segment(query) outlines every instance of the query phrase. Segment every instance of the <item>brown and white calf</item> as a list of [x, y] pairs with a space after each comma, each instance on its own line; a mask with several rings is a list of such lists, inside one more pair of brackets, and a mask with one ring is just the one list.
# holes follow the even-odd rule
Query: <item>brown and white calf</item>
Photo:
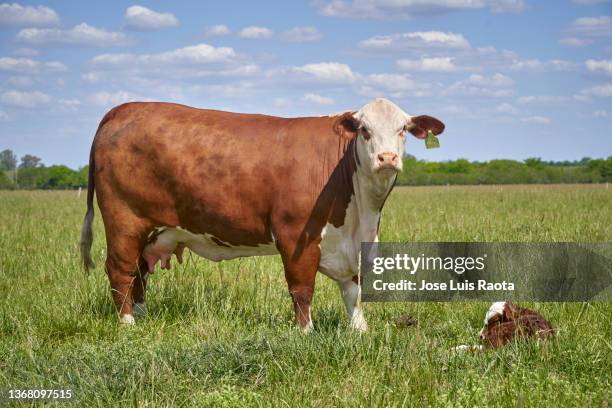
[[163, 268], [169, 268], [172, 253], [180, 262], [184, 246], [199, 255], [215, 261], [247, 256], [280, 254], [298, 325], [306, 331], [312, 327], [310, 308], [316, 272], [320, 271], [338, 283], [353, 328], [364, 331], [367, 327], [359, 303], [358, 266], [361, 241], [377, 241], [381, 210], [401, 168], [406, 131], [423, 139], [429, 130], [438, 135], [445, 129], [443, 123], [429, 116], [410, 116], [388, 100], [376, 99], [356, 111], [325, 117], [286, 118], [200, 109], [170, 103], [129, 103], [114, 108], [102, 119], [91, 148], [86, 216], [82, 228], [81, 251], [85, 269], [93, 266], [90, 254], [92, 239], [93, 199], [95, 191], [104, 223], [107, 246], [106, 270], [111, 284], [113, 299], [122, 322], [134, 323], [133, 313], [143, 310], [147, 277], [159, 260]]
[[509, 301], [503, 302], [496, 302], [491, 305], [485, 316], [483, 329], [480, 332], [480, 339], [485, 347], [498, 348], [514, 340], [534, 338], [535, 339], [544, 339], [555, 334], [552, 326], [541, 314], [534, 310], [521, 307]]

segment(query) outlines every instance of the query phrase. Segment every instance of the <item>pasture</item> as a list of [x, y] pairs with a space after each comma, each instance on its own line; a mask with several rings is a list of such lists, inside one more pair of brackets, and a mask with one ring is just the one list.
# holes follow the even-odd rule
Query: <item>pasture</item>
[[[456, 354], [449, 350], [459, 344], [475, 344], [488, 303], [408, 303], [366, 304], [364, 310], [371, 330], [362, 336], [348, 331], [343, 303], [333, 282], [319, 274], [313, 304], [314, 333], [303, 335], [294, 328], [292, 308], [278, 257], [247, 258], [217, 263], [187, 254], [184, 265], [174, 263], [171, 271], [157, 271], [150, 279], [147, 301], [150, 314], [133, 327], [119, 326], [103, 268], [105, 243], [100, 214], [96, 209], [93, 256], [97, 267], [87, 277], [80, 267], [77, 245], [85, 206], [85, 193], [36, 191], [30, 192], [0, 192], [0, 387], [73, 387], [77, 406], [356, 406], [577, 406], [611, 406], [612, 354], [611, 304], [607, 303], [532, 303], [560, 330], [556, 340], [544, 343], [522, 343], [479, 354]], [[612, 190], [601, 186], [532, 186], [401, 187], [392, 192], [383, 213], [380, 241], [612, 241]], [[406, 328], [395, 327], [394, 320], [405, 313], [414, 317], [419, 324]]]

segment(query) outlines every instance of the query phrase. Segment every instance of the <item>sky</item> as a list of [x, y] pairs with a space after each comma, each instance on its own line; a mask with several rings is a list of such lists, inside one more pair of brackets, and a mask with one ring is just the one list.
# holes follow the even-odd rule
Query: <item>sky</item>
[[451, 160], [461, 158], [481, 161], [499, 158], [520, 159], [539, 157], [550, 161], [612, 156], [612, 0], [315, 0], [311, 1], [206, 2], [120, 1], [59, 1], [0, 3], [0, 150], [10, 148], [18, 155], [35, 154], [47, 165], [64, 164], [74, 168], [87, 164], [91, 143], [100, 119], [112, 107], [128, 101], [169, 101], [198, 107], [293, 117], [319, 115], [357, 109], [378, 96], [390, 99], [410, 115], [427, 114], [441, 119], [447, 126], [439, 149], [426, 150], [423, 141], [407, 137], [406, 152], [427, 160]]

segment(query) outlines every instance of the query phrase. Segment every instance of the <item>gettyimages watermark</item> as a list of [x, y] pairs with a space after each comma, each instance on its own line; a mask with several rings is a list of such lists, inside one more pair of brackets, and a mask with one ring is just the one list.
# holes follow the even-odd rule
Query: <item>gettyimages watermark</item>
[[390, 301], [494, 301], [502, 299], [521, 301], [612, 301], [612, 243], [473, 243], [440, 242], [436, 243], [362, 243], [360, 275], [362, 290], [362, 302]]

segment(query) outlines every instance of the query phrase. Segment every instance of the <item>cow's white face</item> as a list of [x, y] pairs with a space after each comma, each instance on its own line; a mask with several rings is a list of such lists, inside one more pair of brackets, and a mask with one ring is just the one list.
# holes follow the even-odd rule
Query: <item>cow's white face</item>
[[428, 116], [421, 116], [411, 117], [396, 105], [388, 100], [382, 98], [378, 98], [362, 107], [358, 112], [344, 114], [340, 120], [339, 128], [341, 132], [357, 138], [356, 145], [360, 171], [369, 176], [384, 179], [388, 179], [393, 177], [402, 170], [402, 158], [404, 150], [405, 136], [408, 131], [418, 138], [424, 138], [430, 129], [436, 135], [443, 132], [444, 124], [435, 118]]
[[366, 173], [376, 174], [382, 177], [391, 177], [402, 170], [402, 156], [404, 151], [405, 135], [410, 118], [406, 113], [390, 101], [383, 99], [377, 99], [363, 107], [354, 115], [358, 122], [357, 152], [361, 166]]

